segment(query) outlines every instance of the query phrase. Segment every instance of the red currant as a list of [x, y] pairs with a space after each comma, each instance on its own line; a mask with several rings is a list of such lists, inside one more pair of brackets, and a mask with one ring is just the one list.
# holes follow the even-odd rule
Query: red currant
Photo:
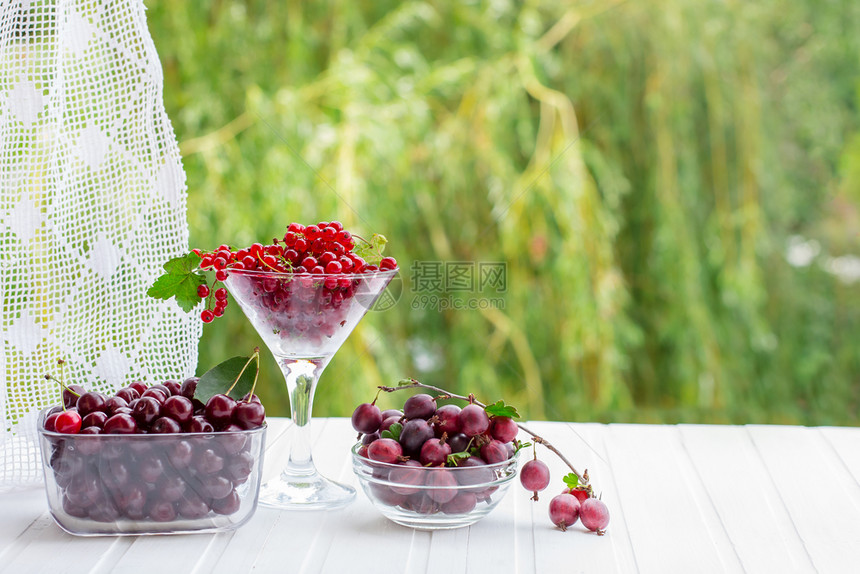
[[317, 266], [317, 259], [311, 256], [307, 256], [302, 262], [302, 265], [305, 269], [310, 270]]
[[[335, 261], [330, 261], [325, 267], [325, 272], [329, 274], [336, 274], [342, 272], [342, 266], [339, 262]], [[331, 228], [326, 228], [329, 229]]]
[[308, 240], [304, 238], [298, 238], [293, 246], [296, 251], [300, 253], [306, 252], [308, 248]]
[[327, 241], [331, 241], [335, 239], [337, 232], [334, 228], [330, 227], [325, 227], [322, 231], [322, 238]]
[[216, 300], [220, 301], [224, 301], [227, 299], [228, 293], [226, 289], [222, 287], [222, 288], [217, 289], [214, 294]]
[[296, 233], [300, 233], [304, 232], [305, 228], [305, 226], [301, 224], [293, 222], [288, 227], [288, 231], [291, 232]]
[[201, 320], [205, 323], [210, 323], [214, 320], [214, 315], [212, 311], [211, 311], [207, 309], [201, 312]]
[[320, 236], [321, 232], [318, 226], [310, 225], [305, 228], [304, 233], [305, 236], [308, 240], [313, 241], [317, 239]]
[[389, 270], [394, 269], [398, 266], [396, 260], [392, 257], [384, 257], [380, 262], [380, 269], [385, 270]]
[[206, 285], [200, 285], [197, 289], [197, 293], [198, 297], [202, 298], [206, 298], [209, 295], [210, 291], [208, 286]]
[[217, 281], [222, 281], [222, 282], [227, 279], [228, 275], [228, 273], [224, 270], [223, 269], [216, 271], [216, 272], [215, 276]]
[[343, 226], [341, 222], [337, 221], [333, 221], [329, 223], [329, 226], [334, 228], [337, 232], [339, 232], [343, 230]]

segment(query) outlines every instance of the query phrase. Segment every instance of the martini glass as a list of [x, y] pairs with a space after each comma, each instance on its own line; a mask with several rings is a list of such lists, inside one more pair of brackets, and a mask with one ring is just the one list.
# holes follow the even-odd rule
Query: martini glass
[[328, 509], [347, 505], [355, 496], [355, 489], [322, 477], [313, 464], [310, 441], [310, 427], [314, 394], [320, 375], [351, 332], [397, 273], [398, 269], [355, 274], [344, 273], [338, 274], [285, 273], [231, 269], [224, 283], [276, 359], [285, 379], [290, 399], [291, 415], [295, 430], [290, 447], [289, 461], [279, 476], [261, 486], [259, 500], [261, 504], [284, 509]]

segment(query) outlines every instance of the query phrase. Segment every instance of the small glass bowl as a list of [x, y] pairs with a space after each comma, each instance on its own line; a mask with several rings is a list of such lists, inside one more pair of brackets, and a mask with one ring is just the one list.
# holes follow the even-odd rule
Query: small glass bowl
[[473, 524], [491, 512], [503, 498], [511, 482], [517, 474], [518, 454], [503, 462], [489, 465], [473, 467], [410, 467], [373, 461], [357, 453], [362, 444], [358, 443], [352, 449], [353, 469], [365, 493], [375, 506], [385, 517], [398, 524], [421, 530], [435, 530], [461, 528]]
[[246, 431], [209, 433], [72, 435], [46, 431], [43, 424], [50, 408], [40, 412], [38, 424], [47, 498], [51, 515], [60, 527], [71, 534], [85, 536], [200, 533], [234, 530], [249, 520], [256, 509], [263, 461], [266, 426]]

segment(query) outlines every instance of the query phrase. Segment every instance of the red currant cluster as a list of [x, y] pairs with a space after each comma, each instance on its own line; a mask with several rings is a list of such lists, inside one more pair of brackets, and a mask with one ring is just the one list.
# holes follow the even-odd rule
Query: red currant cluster
[[[242, 500], [242, 487], [248, 480], [261, 453], [262, 440], [257, 432], [265, 420], [265, 410], [256, 395], [250, 394], [238, 402], [224, 394], [216, 394], [204, 405], [194, 397], [198, 378], [189, 378], [180, 385], [175, 380], [149, 386], [142, 382], [135, 382], [109, 397], [99, 392], [87, 392], [78, 385], [63, 386], [63, 406], [50, 409], [43, 423], [45, 434], [52, 448], [48, 463], [61, 494], [63, 511], [73, 517], [109, 522], [125, 518], [137, 521], [169, 522], [178, 518], [199, 519], [210, 514], [230, 515], [239, 511]], [[123, 435], [149, 435], [144, 440], [130, 440]]]
[[[339, 274], [359, 274], [396, 269], [398, 262], [392, 257], [374, 257], [378, 264], [371, 263], [357, 251], [373, 253], [373, 244], [345, 230], [339, 221], [324, 222], [315, 225], [290, 224], [282, 240], [275, 238], [270, 245], [255, 243], [249, 247], [236, 250], [225, 244], [212, 252], [204, 252], [198, 249], [192, 251], [202, 258], [199, 267], [203, 270], [214, 270], [216, 283], [225, 281], [230, 270], [243, 270], [279, 273], [299, 273], [325, 276], [325, 286], [333, 291], [340, 284], [344, 289], [349, 280]], [[208, 298], [206, 308], [200, 315], [205, 324], [222, 315], [227, 304], [227, 291], [220, 287], [214, 291], [214, 307]], [[202, 299], [209, 297], [210, 289], [209, 285], [201, 285], [197, 295]], [[366, 248], [358, 251], [357, 245]]]

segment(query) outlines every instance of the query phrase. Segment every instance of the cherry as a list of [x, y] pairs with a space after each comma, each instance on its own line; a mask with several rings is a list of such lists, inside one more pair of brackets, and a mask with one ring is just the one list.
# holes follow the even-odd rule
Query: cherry
[[168, 380], [164, 382], [164, 386], [168, 392], [170, 396], [179, 395], [181, 388], [180, 383], [174, 380]]
[[181, 395], [177, 394], [167, 398], [161, 407], [161, 412], [162, 416], [169, 417], [180, 424], [184, 424], [190, 421], [192, 417], [194, 409], [192, 401], [188, 398]]
[[229, 424], [232, 418], [234, 410], [236, 406], [236, 401], [227, 395], [221, 394], [217, 394], [212, 396], [206, 404], [205, 410], [206, 416], [212, 423], [220, 425]]
[[209, 512], [209, 507], [205, 501], [195, 494], [190, 495], [186, 494], [178, 503], [178, 512], [183, 518], [192, 519], [197, 519], [205, 517]]
[[185, 397], [189, 399], [193, 399], [199, 379], [198, 377], [191, 377], [184, 380], [180, 387], [180, 394]]
[[186, 426], [186, 431], [190, 433], [211, 433], [215, 430], [213, 425], [203, 416], [196, 416], [195, 414]]
[[70, 409], [59, 414], [59, 416], [55, 419], [54, 424], [56, 431], [63, 434], [76, 434], [81, 430], [82, 422], [81, 415], [76, 411]]
[[49, 432], [56, 432], [56, 428], [55, 424], [57, 419], [61, 413], [60, 412], [56, 412], [47, 416], [44, 423], [45, 430]]
[[247, 401], [239, 402], [234, 409], [233, 418], [233, 422], [241, 428], [247, 430], [261, 427], [265, 419], [265, 410], [258, 398], [257, 401]]
[[124, 390], [128, 392], [122, 394], [125, 396], [137, 395], [136, 391], [129, 389], [123, 389], [114, 396], [108, 398], [105, 402], [105, 412], [112, 415], [117, 413], [117, 409], [129, 407], [129, 402], [119, 394]]
[[[162, 405], [152, 396], [142, 396], [135, 405], [132, 411], [132, 415], [139, 425], [148, 426], [152, 424], [161, 414]], [[158, 392], [151, 389], [146, 392]]]
[[106, 434], [133, 434], [139, 431], [135, 418], [128, 414], [115, 414], [106, 421], [103, 429]]
[[176, 516], [176, 510], [172, 502], [162, 500], [158, 500], [149, 508], [149, 517], [156, 522], [169, 522], [175, 520]]
[[225, 497], [219, 498], [213, 501], [211, 506], [213, 511], [218, 514], [227, 515], [233, 514], [238, 511], [241, 505], [241, 500], [235, 490], [231, 490]]
[[78, 398], [86, 392], [84, 388], [79, 385], [73, 384], [65, 387], [62, 393], [64, 407], [67, 409], [76, 406]]
[[[148, 388], [146, 384], [142, 381], [135, 381], [130, 384], [129, 387], [137, 392], [139, 396], [143, 394]], [[137, 398], [139, 397], [134, 397]]]
[[151, 432], [157, 434], [178, 433], [182, 432], [182, 426], [175, 420], [166, 416], [161, 416], [154, 421], [151, 428]]
[[100, 429], [102, 428], [107, 420], [108, 416], [103, 412], [99, 411], [95, 411], [90, 413], [83, 417], [81, 427], [84, 430], [91, 427], [96, 427]]
[[160, 405], [167, 399], [168, 393], [166, 389], [162, 390], [158, 385], [154, 385], [154, 386], [146, 390], [141, 394], [141, 398], [150, 397], [156, 400]]
[[82, 394], [78, 399], [76, 403], [78, 411], [83, 417], [90, 413], [98, 411], [103, 411], [105, 408], [106, 397], [100, 393], [90, 391]]

